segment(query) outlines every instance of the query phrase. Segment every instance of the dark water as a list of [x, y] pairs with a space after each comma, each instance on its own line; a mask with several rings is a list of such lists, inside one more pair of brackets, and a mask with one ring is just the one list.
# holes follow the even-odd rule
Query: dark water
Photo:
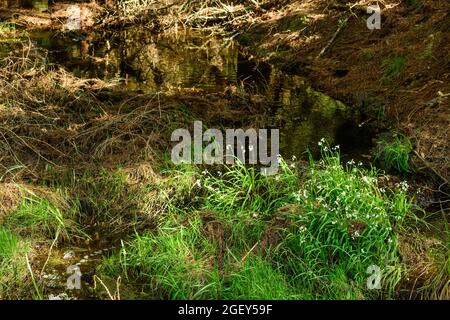
[[72, 32], [66, 33], [39, 32], [31, 35], [35, 44], [47, 52], [47, 62], [63, 65], [79, 77], [97, 78], [124, 83], [130, 90], [137, 89], [148, 92], [176, 89], [183, 89], [194, 88], [214, 91], [237, 82], [238, 50], [233, 42], [224, 42], [214, 38], [205, 41], [200, 37], [185, 32], [165, 37], [152, 34], [143, 29], [135, 29], [106, 34], [84, 34]]
[[62, 65], [79, 77], [99, 78], [118, 83], [130, 90], [142, 92], [162, 92], [169, 93], [180, 90], [187, 90], [192, 93], [201, 95], [205, 92], [222, 92], [229, 87], [242, 87], [256, 95], [263, 95], [269, 103], [269, 108], [274, 117], [266, 127], [279, 128], [281, 137], [280, 145], [282, 155], [286, 157], [301, 157], [306, 147], [317, 151], [317, 142], [323, 137], [332, 144], [339, 144], [342, 151], [350, 157], [358, 157], [362, 154], [367, 153], [372, 145], [372, 133], [365, 127], [360, 125], [361, 121], [354, 109], [345, 105], [311, 89], [302, 77], [285, 75], [272, 65], [249, 59], [243, 54], [238, 44], [233, 41], [217, 37], [209, 37], [196, 32], [181, 31], [176, 34], [153, 34], [142, 28], [135, 28], [115, 32], [92, 34], [73, 32], [40, 32], [31, 34], [34, 43], [48, 63]]
[[[42, 11], [48, 10], [49, 7], [49, 0], [0, 0], [0, 7], [7, 8], [22, 8], [33, 9], [37, 10]], [[53, 1], [55, 0], [51, 1], [50, 2], [55, 2]]]

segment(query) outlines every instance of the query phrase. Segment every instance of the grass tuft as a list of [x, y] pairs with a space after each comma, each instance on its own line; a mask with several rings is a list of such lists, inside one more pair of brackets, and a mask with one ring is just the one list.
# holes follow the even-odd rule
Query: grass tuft
[[379, 160], [383, 168], [387, 170], [391, 170], [393, 169], [401, 173], [409, 172], [410, 170], [409, 160], [411, 151], [413, 150], [412, 145], [410, 141], [407, 137], [401, 136], [396, 136], [391, 140], [381, 140], [378, 144], [378, 148], [375, 155], [375, 160]]

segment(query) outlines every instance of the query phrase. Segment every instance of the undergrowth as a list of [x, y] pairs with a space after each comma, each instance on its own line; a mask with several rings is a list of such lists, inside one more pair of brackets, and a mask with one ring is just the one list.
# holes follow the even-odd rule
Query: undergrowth
[[[378, 187], [378, 172], [362, 168], [352, 163], [341, 165], [339, 150], [322, 145], [322, 160], [317, 162], [311, 159], [307, 175], [302, 175], [298, 169], [280, 159], [280, 172], [274, 176], [261, 176], [257, 169], [238, 163], [226, 168], [224, 172], [199, 172], [195, 169], [182, 171], [189, 187], [185, 195], [191, 195], [193, 200], [201, 194], [201, 199], [194, 205], [184, 200], [181, 207], [169, 211], [168, 216], [155, 231], [136, 235], [122, 245], [120, 252], [107, 258], [98, 270], [102, 277], [114, 279], [120, 276], [131, 286], [140, 286], [147, 295], [176, 299], [339, 299], [372, 298], [391, 295], [402, 276], [403, 270], [399, 256], [396, 232], [402, 229], [403, 222], [411, 207], [404, 184], [392, 191]], [[381, 290], [369, 290], [367, 283], [370, 274], [366, 273], [370, 266], [378, 266], [380, 270]]]
[[26, 293], [27, 285], [23, 282], [27, 274], [24, 256], [28, 250], [28, 245], [8, 229], [0, 225], [0, 299], [16, 299], [23, 298], [29, 294]]
[[410, 158], [410, 154], [413, 149], [412, 144], [408, 138], [403, 136], [396, 136], [391, 139], [379, 141], [377, 149], [375, 155], [375, 161], [379, 161], [384, 169], [389, 170], [395, 170], [401, 173], [410, 172], [410, 166], [409, 162]]

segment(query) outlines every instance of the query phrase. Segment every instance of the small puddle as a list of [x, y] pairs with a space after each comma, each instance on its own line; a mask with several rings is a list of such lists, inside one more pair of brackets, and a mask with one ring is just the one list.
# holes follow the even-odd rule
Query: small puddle
[[213, 38], [206, 39], [201, 35], [191, 32], [184, 32], [177, 35], [165, 36], [152, 34], [141, 28], [132, 28], [125, 30], [102, 34], [87, 34], [72, 32], [63, 33], [41, 32], [32, 33], [31, 37], [35, 45], [46, 51], [48, 62], [63, 65], [77, 76], [87, 78], [98, 78], [106, 80], [115, 80], [126, 85], [129, 90], [141, 90], [147, 92], [155, 92], [173, 89], [200, 89], [210, 91], [218, 90], [237, 81], [238, 49], [234, 42]]
[[104, 257], [118, 250], [121, 246], [120, 240], [122, 236], [118, 235], [111, 236], [107, 229], [108, 223], [100, 226], [95, 224], [84, 231], [93, 235], [90, 239], [80, 239], [75, 243], [68, 245], [61, 243], [61, 247], [54, 247], [44, 251], [33, 259], [33, 271], [41, 286], [41, 290], [45, 292], [44, 299], [57, 300], [99, 299], [99, 292], [93, 289], [100, 284], [95, 282], [96, 269]]
[[94, 291], [94, 278], [96, 267], [101, 261], [104, 256], [117, 248], [112, 246], [105, 248], [88, 248], [76, 247], [54, 248], [48, 259], [48, 253], [34, 258], [38, 262], [36, 270], [43, 270], [42, 273], [38, 273], [41, 285], [45, 288], [45, 299], [56, 300], [91, 299], [95, 299], [97, 295]]

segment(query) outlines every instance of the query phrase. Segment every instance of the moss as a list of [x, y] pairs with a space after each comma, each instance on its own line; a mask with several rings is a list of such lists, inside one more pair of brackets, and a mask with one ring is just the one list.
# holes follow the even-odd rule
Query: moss
[[311, 88], [307, 89], [308, 100], [313, 102], [312, 110], [319, 113], [325, 117], [330, 119], [336, 116], [337, 113], [346, 115], [351, 116], [350, 108], [343, 103], [328, 96], [320, 92], [316, 91]]
[[305, 15], [300, 15], [302, 16], [297, 16], [289, 20], [287, 24], [287, 30], [294, 31], [298, 31], [304, 28], [307, 24], [309, 20], [309, 17]]

